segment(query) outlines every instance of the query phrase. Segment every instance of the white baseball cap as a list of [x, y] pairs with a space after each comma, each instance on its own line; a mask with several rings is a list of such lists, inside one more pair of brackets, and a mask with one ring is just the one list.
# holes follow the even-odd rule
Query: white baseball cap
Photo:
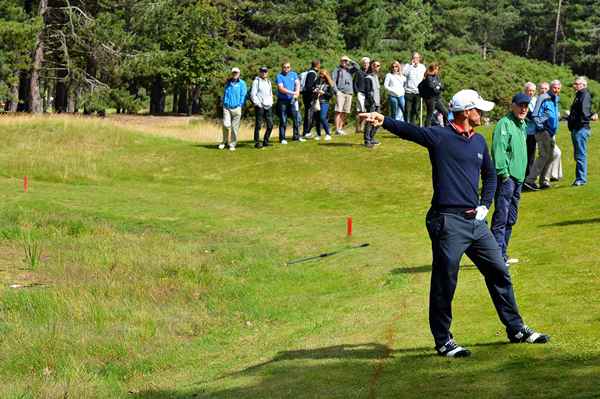
[[457, 112], [475, 108], [482, 111], [486, 112], [492, 110], [495, 106], [494, 102], [487, 101], [482, 98], [479, 93], [473, 90], [461, 90], [454, 95], [450, 103], [450, 110], [453, 112]]
[[240, 69], [236, 67], [234, 67], [231, 69], [231, 73], [240, 73]]

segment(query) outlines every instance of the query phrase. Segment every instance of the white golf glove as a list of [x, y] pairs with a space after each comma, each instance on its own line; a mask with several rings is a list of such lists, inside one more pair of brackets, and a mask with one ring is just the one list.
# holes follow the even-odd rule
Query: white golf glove
[[489, 211], [487, 207], [485, 205], [481, 205], [476, 208], [476, 214], [475, 219], [480, 221], [485, 219]]

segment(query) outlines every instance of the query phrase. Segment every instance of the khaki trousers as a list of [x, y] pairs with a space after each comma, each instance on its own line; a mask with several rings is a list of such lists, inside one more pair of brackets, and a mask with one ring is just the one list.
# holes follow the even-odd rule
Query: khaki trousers
[[[229, 144], [230, 147], [235, 147], [237, 143], [237, 138], [241, 122], [242, 111], [240, 106], [237, 108], [231, 109], [223, 108], [223, 144]], [[229, 134], [231, 131], [231, 141], [229, 138]]]

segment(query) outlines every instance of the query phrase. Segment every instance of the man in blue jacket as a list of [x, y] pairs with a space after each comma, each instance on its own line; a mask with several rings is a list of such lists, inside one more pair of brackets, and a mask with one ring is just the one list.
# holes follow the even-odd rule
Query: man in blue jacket
[[[449, 357], [468, 357], [472, 352], [456, 344], [450, 331], [452, 319], [452, 301], [456, 287], [460, 261], [465, 252], [483, 274], [489, 292], [499, 317], [505, 326], [509, 342], [544, 343], [550, 340], [548, 336], [536, 332], [525, 325], [519, 313], [508, 268], [506, 266], [500, 249], [485, 221], [486, 216], [493, 199], [497, 181], [496, 172], [484, 138], [472, 130], [481, 124], [481, 112], [492, 110], [494, 103], [484, 100], [474, 90], [461, 90], [452, 97], [451, 108], [455, 119], [445, 127], [420, 128], [409, 123], [398, 121], [375, 112], [359, 114], [361, 118], [376, 126], [382, 126], [399, 137], [416, 143], [427, 148], [432, 166], [433, 199], [425, 221], [432, 244], [433, 257], [430, 296], [429, 321], [438, 355]], [[484, 183], [479, 197], [479, 179], [480, 175]]]
[[[555, 136], [558, 130], [560, 117], [559, 98], [561, 87], [561, 81], [555, 80], [550, 83], [550, 90], [548, 94], [548, 98], [544, 100], [540, 97], [538, 100], [539, 108], [538, 113], [534, 112], [533, 117], [535, 125], [535, 137], [539, 152], [539, 157], [535, 160], [523, 185], [525, 189], [532, 190], [544, 189], [551, 187], [550, 182], [551, 169], [550, 168], [553, 161], [555, 146]], [[535, 182], [539, 179], [539, 185]]]
[[[240, 72], [239, 68], [235, 67], [231, 69], [231, 76], [225, 84], [223, 100], [223, 139], [218, 149], [223, 149], [228, 145], [230, 150], [234, 152], [237, 142], [237, 137], [241, 122], [242, 108], [246, 99], [247, 91], [246, 83], [240, 77]], [[231, 140], [230, 136], [231, 131]]]

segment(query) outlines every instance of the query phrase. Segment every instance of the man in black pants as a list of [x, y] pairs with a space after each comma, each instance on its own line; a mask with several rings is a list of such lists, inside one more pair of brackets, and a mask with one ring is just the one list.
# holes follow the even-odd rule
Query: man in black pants
[[317, 88], [317, 84], [319, 80], [319, 72], [321, 65], [321, 61], [316, 59], [311, 62], [311, 68], [303, 74], [305, 74], [304, 81], [301, 80], [301, 93], [303, 101], [304, 111], [303, 138], [311, 138], [311, 133], [310, 133], [314, 123], [314, 112], [313, 102], [315, 98], [315, 89]]
[[[499, 247], [487, 225], [485, 219], [494, 196], [496, 185], [496, 173], [484, 137], [474, 132], [473, 128], [480, 125], [481, 112], [491, 110], [495, 104], [484, 100], [474, 90], [462, 90], [453, 97], [451, 105], [455, 120], [446, 127], [419, 128], [408, 123], [393, 120], [378, 113], [365, 113], [360, 116], [376, 126], [381, 126], [403, 139], [412, 141], [428, 149], [432, 167], [433, 193], [432, 204], [426, 218], [426, 224], [432, 244], [433, 257], [430, 296], [429, 320], [437, 353], [442, 356], [453, 357], [468, 357], [472, 352], [456, 344], [450, 331], [452, 316], [451, 305], [456, 286], [460, 261], [465, 252], [483, 274], [489, 292], [499, 317], [505, 327], [510, 342], [544, 343], [549, 341], [549, 336], [535, 332], [524, 324], [517, 307], [509, 271], [505, 264]], [[478, 192], [480, 174], [483, 180], [481, 199]]]

